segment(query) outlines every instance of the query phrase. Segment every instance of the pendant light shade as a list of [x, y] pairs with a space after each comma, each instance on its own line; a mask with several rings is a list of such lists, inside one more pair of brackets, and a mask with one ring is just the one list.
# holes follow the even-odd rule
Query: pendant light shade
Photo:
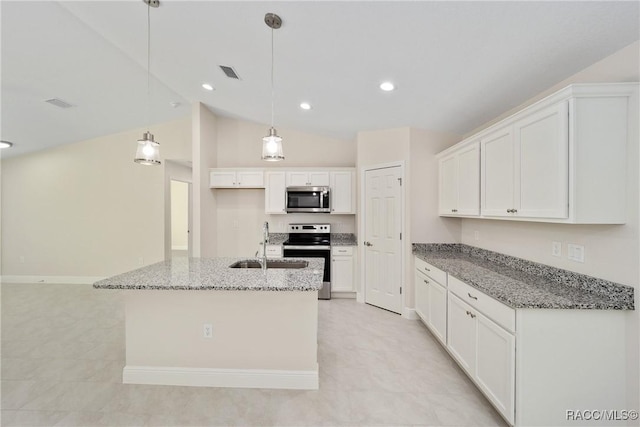
[[148, 131], [144, 133], [142, 138], [137, 141], [138, 145], [137, 146], [136, 155], [134, 159], [134, 162], [144, 165], [160, 165], [161, 163], [159, 159], [159, 143], [155, 142], [153, 134]]
[[266, 13], [264, 20], [267, 26], [271, 28], [271, 126], [267, 135], [263, 139], [262, 160], [269, 161], [279, 161], [284, 160], [282, 142], [282, 138], [278, 135], [274, 125], [274, 51], [273, 30], [281, 27], [282, 21], [278, 15], [271, 13]]
[[271, 127], [267, 136], [263, 137], [263, 142], [262, 159], [266, 161], [277, 161], [284, 160], [284, 157], [282, 147], [282, 138], [278, 136], [275, 128]]
[[[143, 135], [143, 137], [137, 141], [137, 147], [134, 162], [143, 165], [160, 165], [159, 143], [154, 140], [154, 136], [147, 130]], [[151, 31], [150, 14], [151, 7], [157, 8], [160, 4], [159, 0], [142, 0], [147, 6], [147, 30], [147, 91], [147, 123], [150, 123], [150, 102], [150, 56], [151, 46], [150, 35]]]

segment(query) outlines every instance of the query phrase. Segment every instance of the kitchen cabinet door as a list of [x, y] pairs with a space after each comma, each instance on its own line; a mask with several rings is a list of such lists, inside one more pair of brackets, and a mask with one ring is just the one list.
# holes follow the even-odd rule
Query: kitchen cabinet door
[[264, 179], [264, 171], [236, 171], [237, 185], [238, 187], [251, 188], [265, 188]]
[[466, 147], [456, 154], [457, 162], [457, 212], [459, 215], [472, 216], [478, 216], [480, 213], [480, 199], [479, 195], [480, 189], [480, 146], [478, 141]]
[[477, 346], [476, 375], [475, 379], [479, 387], [502, 414], [510, 423], [514, 424], [515, 378], [515, 337], [492, 321], [476, 311], [477, 317]]
[[568, 123], [568, 103], [564, 101], [540, 111], [514, 123], [514, 134], [517, 158], [516, 163], [515, 188], [515, 206], [517, 216], [537, 218], [568, 218], [568, 210], [569, 165], [568, 156], [569, 146]]
[[329, 172], [317, 171], [291, 171], [287, 173], [287, 186], [330, 186], [330, 181]]
[[236, 171], [210, 171], [210, 188], [236, 188]]
[[355, 214], [355, 173], [349, 171], [341, 172], [331, 172], [330, 175], [331, 186], [330, 184], [331, 210], [331, 214]]
[[354, 281], [354, 261], [353, 256], [334, 255], [335, 252], [332, 251], [331, 278], [331, 288], [332, 292], [355, 292]]
[[418, 270], [415, 270], [414, 276], [415, 294], [415, 311], [425, 324], [428, 324], [429, 320], [429, 285], [430, 279]]
[[448, 293], [448, 311], [447, 334], [447, 347], [462, 368], [473, 378], [475, 374], [476, 346], [476, 329], [475, 310], [450, 291]]
[[435, 336], [445, 345], [447, 340], [447, 289], [434, 280], [429, 280], [428, 293], [428, 323]]
[[457, 213], [458, 201], [458, 190], [457, 167], [457, 156], [455, 153], [439, 160], [439, 215], [454, 215]]
[[510, 126], [499, 130], [481, 139], [481, 150], [482, 154], [481, 173], [482, 202], [481, 207], [482, 215], [503, 217], [511, 215], [511, 211], [514, 207], [514, 147], [512, 127]]
[[286, 176], [285, 172], [266, 171], [265, 174], [265, 213], [270, 214], [286, 214]]

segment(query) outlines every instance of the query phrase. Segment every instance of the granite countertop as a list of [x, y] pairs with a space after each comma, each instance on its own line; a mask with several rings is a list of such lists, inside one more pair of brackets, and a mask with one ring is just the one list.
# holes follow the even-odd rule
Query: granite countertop
[[357, 246], [357, 240], [356, 236], [352, 233], [331, 233], [331, 246]]
[[633, 288], [612, 282], [478, 248], [460, 244], [413, 244], [413, 253], [423, 260], [467, 284], [513, 308], [588, 309], [607, 309], [634, 310]]
[[322, 288], [324, 260], [320, 258], [297, 258], [279, 259], [278, 262], [291, 262], [302, 259], [310, 263], [307, 267], [300, 269], [267, 269], [266, 274], [259, 268], [252, 269], [228, 268], [233, 262], [247, 260], [247, 258], [180, 258], [161, 262], [105, 279], [94, 283], [93, 287], [99, 289], [137, 289], [178, 290], [277, 291], [316, 291]]

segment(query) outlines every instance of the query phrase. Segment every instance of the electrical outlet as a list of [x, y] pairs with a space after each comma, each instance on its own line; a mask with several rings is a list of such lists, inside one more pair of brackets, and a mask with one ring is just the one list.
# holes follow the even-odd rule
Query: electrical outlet
[[480, 238], [479, 231], [474, 231], [474, 237], [476, 241], [480, 240]]
[[583, 263], [585, 258], [585, 250], [584, 246], [575, 244], [568, 244], [567, 249], [568, 247], [568, 259], [574, 261]]
[[203, 337], [206, 338], [212, 338], [213, 335], [212, 324], [206, 323], [204, 324], [203, 325]]
[[552, 256], [559, 257], [563, 256], [562, 255], [562, 246], [561, 242], [554, 241], [553, 243], [552, 241]]
[[140, 266], [144, 266], [144, 259], [143, 257], [139, 257], [138, 262]]

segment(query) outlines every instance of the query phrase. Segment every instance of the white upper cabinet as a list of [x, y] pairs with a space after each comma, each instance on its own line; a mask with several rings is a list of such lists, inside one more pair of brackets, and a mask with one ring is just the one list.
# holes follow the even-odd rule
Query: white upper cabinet
[[210, 188], [264, 188], [264, 171], [261, 169], [210, 169]]
[[463, 214], [461, 199], [472, 199], [475, 186], [461, 183], [472, 178], [460, 178], [460, 172], [474, 173], [470, 154], [465, 167], [455, 153], [467, 146], [470, 140], [480, 140], [480, 217], [487, 218], [545, 222], [588, 224], [621, 224], [626, 222], [627, 170], [627, 149], [633, 138], [637, 138], [638, 113], [637, 109], [638, 83], [616, 83], [612, 84], [575, 84], [557, 92], [439, 154], [440, 194], [440, 216], [469, 216], [474, 214]]
[[287, 173], [287, 186], [330, 186], [330, 176], [329, 172], [325, 171], [291, 171]]
[[330, 174], [330, 202], [331, 214], [354, 214], [356, 209], [355, 184], [355, 172], [347, 171], [332, 171]]
[[568, 102], [561, 102], [517, 121], [512, 125], [498, 130], [481, 139], [482, 153], [482, 214], [486, 216], [505, 217], [554, 218], [568, 218]]
[[270, 214], [286, 214], [286, 173], [282, 171], [265, 171], [265, 213]]
[[463, 144], [457, 149], [439, 159], [439, 213], [443, 216], [478, 216], [480, 212], [480, 201], [479, 197], [480, 181], [480, 172], [479, 168], [480, 156], [479, 141]]

